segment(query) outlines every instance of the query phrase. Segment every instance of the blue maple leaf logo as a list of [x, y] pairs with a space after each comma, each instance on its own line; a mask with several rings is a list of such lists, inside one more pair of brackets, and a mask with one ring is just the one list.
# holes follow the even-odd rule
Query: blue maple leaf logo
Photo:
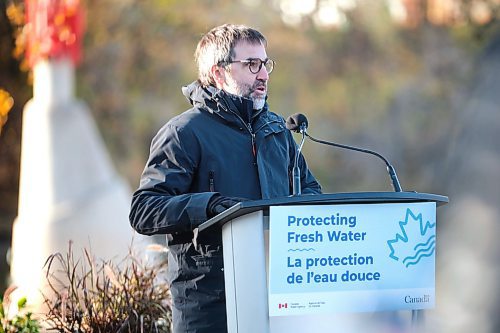
[[422, 258], [431, 256], [435, 250], [435, 242], [436, 238], [435, 233], [435, 228], [436, 224], [428, 221], [424, 223], [421, 213], [417, 215], [413, 213], [410, 209], [407, 209], [405, 219], [404, 221], [399, 221], [400, 233], [396, 233], [395, 238], [387, 241], [387, 243], [391, 251], [389, 255], [391, 259], [398, 261], [402, 258], [401, 262], [408, 268], [409, 266], [418, 264]]

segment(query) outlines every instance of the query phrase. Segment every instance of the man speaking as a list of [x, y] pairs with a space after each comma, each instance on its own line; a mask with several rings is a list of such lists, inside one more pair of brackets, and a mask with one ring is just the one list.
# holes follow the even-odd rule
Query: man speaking
[[[166, 233], [168, 248], [168, 277], [172, 292], [174, 332], [226, 332], [226, 318], [221, 227], [215, 227], [198, 234], [194, 242], [193, 228], [242, 200], [265, 199], [292, 195], [291, 174], [297, 149], [291, 133], [286, 129], [284, 118], [269, 111], [267, 101], [268, 81], [276, 63], [266, 53], [267, 40], [260, 32], [245, 26], [226, 24], [212, 29], [202, 37], [197, 46], [195, 57], [198, 68], [198, 80], [181, 90], [193, 107], [163, 125], [152, 142], [149, 157], [140, 181], [140, 186], [133, 196], [129, 221], [137, 232], [148, 235]], [[320, 194], [321, 187], [310, 172], [302, 155], [298, 159], [303, 194]]]

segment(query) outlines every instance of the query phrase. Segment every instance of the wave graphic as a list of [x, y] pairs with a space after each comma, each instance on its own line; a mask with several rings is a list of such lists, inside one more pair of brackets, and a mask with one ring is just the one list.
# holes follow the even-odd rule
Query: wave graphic
[[308, 248], [304, 249], [289, 249], [288, 252], [295, 252], [300, 251], [298, 252], [309, 251], [315, 251], [315, 249], [313, 248]]
[[423, 251], [424, 253], [429, 251], [433, 248], [435, 247], [435, 241], [431, 241], [427, 248], [421, 249], [416, 252], [413, 256], [411, 256], [404, 258], [403, 263], [404, 263], [409, 260], [414, 260], [418, 258]]
[[424, 245], [424, 243], [420, 243], [415, 246], [414, 248], [415, 252], [419, 247], [424, 247], [428, 246], [429, 243], [433, 240], [435, 240], [436, 236], [434, 235], [430, 237]]
[[417, 259], [415, 261], [409, 262], [406, 265], [407, 269], [410, 265], [416, 265], [421, 259], [425, 257], [429, 257], [434, 253], [435, 249], [435, 247], [433, 246], [429, 253], [421, 253]]

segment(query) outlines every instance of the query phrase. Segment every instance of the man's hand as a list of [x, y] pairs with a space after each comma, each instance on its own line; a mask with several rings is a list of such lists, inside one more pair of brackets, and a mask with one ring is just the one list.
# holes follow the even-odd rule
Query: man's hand
[[248, 201], [248, 199], [236, 197], [228, 197], [217, 195], [212, 197], [208, 203], [207, 208], [207, 216], [210, 218], [219, 214], [238, 203], [244, 201]]

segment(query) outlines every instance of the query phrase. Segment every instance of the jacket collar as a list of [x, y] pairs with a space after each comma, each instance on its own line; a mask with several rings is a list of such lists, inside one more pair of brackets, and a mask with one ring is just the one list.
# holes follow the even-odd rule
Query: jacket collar
[[211, 113], [218, 113], [221, 111], [228, 113], [237, 115], [247, 123], [251, 123], [253, 119], [260, 115], [263, 111], [267, 111], [267, 102], [263, 109], [257, 111], [253, 110], [253, 101], [247, 98], [234, 95], [226, 92], [213, 86], [203, 87], [197, 80], [189, 85], [183, 87], [182, 90], [183, 94], [193, 106], [199, 106], [207, 108]]

